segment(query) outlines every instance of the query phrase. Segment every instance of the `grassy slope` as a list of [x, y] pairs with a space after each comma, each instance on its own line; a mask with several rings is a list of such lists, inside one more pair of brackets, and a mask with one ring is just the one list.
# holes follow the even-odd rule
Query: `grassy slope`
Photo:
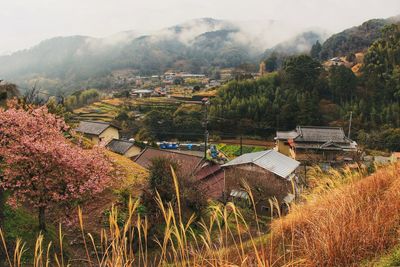
[[362, 266], [369, 267], [369, 266], [382, 267], [395, 267], [400, 266], [400, 246], [396, 246], [395, 248], [386, 253], [382, 256], [372, 260], [369, 260], [363, 263]]
[[[119, 178], [108, 188], [89, 202], [82, 206], [82, 212], [85, 231], [94, 235], [95, 239], [97, 242], [100, 238], [99, 234], [104, 227], [108, 218], [105, 214], [105, 211], [111, 210], [112, 205], [118, 203], [121, 199], [121, 195], [127, 192], [135, 199], [139, 196], [148, 176], [148, 171], [128, 158], [106, 150], [106, 154], [113, 163], [115, 168], [115, 177]], [[79, 230], [78, 221], [73, 226], [68, 229], [69, 239], [76, 241], [73, 247], [74, 251], [74, 258], [86, 258], [81, 246], [83, 245]]]
[[[17, 239], [21, 239], [25, 243], [25, 247], [27, 250], [22, 259], [24, 263], [28, 263], [32, 261], [33, 253], [35, 246], [36, 239], [39, 234], [38, 223], [37, 218], [29, 213], [28, 211], [23, 208], [18, 208], [14, 209], [7, 205], [6, 204], [5, 211], [5, 216], [6, 218], [4, 226], [4, 231], [7, 242], [7, 245], [9, 250], [13, 248]], [[44, 241], [45, 247], [50, 241], [54, 244], [58, 244], [58, 237], [55, 228], [51, 224], [47, 224], [47, 231], [44, 236]]]
[[[122, 191], [128, 191], [134, 199], [139, 196], [142, 189], [148, 176], [148, 172], [142, 167], [131, 160], [125, 157], [109, 151], [105, 151], [107, 155], [113, 163], [115, 167], [115, 177], [119, 177], [107, 189], [97, 196], [83, 205], [82, 204], [83, 219], [85, 223], [85, 227], [86, 231], [94, 234], [98, 234], [104, 226], [104, 211], [110, 209], [112, 205], [118, 202]], [[79, 235], [77, 235], [75, 230], [78, 226], [76, 221], [75, 225], [69, 229], [72, 236], [76, 239], [80, 239]]]
[[[295, 207], [289, 215], [274, 222], [272, 226], [273, 242], [276, 249], [275, 253], [285, 263], [309, 266], [358, 266], [364, 262], [378, 257], [394, 248], [399, 244], [400, 202], [400, 164], [396, 166], [385, 167], [379, 170], [374, 174], [364, 179], [332, 189], [327, 188], [312, 196], [306, 204]], [[399, 250], [395, 250], [391, 255], [397, 255]], [[393, 260], [398, 260], [398, 256], [394, 256]], [[281, 246], [285, 247], [284, 254]]]

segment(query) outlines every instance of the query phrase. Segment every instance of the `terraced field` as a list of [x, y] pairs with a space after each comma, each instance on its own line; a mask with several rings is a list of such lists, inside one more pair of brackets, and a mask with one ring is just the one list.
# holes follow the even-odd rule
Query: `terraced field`
[[74, 113], [73, 120], [76, 121], [88, 120], [103, 121], [109, 122], [113, 120], [118, 114], [122, 106], [137, 106], [148, 107], [153, 108], [159, 106], [168, 106], [179, 105], [182, 101], [167, 98], [153, 97], [155, 98], [131, 99], [116, 98], [106, 99], [102, 100], [91, 104], [81, 108], [76, 109], [72, 112]]
[[120, 105], [117, 101], [111, 102], [108, 100], [101, 100], [103, 101], [93, 103], [89, 105], [82, 108], [77, 109], [73, 111], [74, 115], [74, 120], [78, 121], [85, 120], [95, 120], [108, 121], [112, 121], [118, 113]]

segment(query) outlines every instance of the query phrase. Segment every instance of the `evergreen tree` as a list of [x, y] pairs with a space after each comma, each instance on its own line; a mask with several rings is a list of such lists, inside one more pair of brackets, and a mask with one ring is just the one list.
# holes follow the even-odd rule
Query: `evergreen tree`
[[310, 56], [314, 59], [316, 60], [320, 60], [320, 55], [322, 48], [322, 46], [318, 40], [317, 40], [315, 44], [312, 47], [310, 52]]

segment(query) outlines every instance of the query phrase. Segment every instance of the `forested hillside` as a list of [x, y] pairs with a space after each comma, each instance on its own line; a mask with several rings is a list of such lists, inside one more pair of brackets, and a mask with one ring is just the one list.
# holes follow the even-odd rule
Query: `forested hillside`
[[334, 57], [341, 56], [345, 56], [349, 54], [366, 50], [380, 35], [383, 28], [387, 25], [400, 21], [400, 16], [387, 19], [373, 19], [365, 22], [361, 25], [347, 29], [339, 33], [333, 35], [324, 42], [321, 49], [320, 54], [321, 59], [325, 60]]
[[[399, 143], [400, 133], [398, 129], [400, 125], [400, 25], [391, 25], [384, 28], [380, 38], [370, 46], [365, 56], [362, 74], [359, 78], [348, 68], [344, 66], [335, 66], [325, 70], [319, 62], [306, 55], [292, 57], [286, 60], [281, 71], [269, 74], [257, 80], [233, 81], [222, 88], [214, 100], [211, 109], [212, 126], [214, 130], [223, 132], [227, 129], [234, 129], [239, 133], [255, 133], [271, 129], [289, 130], [298, 125], [332, 125], [347, 126], [351, 111], [353, 115], [353, 127], [359, 135], [354, 137], [363, 143], [367, 143], [377, 148], [385, 148], [393, 150], [400, 149]], [[368, 129], [369, 134], [364, 132]]]

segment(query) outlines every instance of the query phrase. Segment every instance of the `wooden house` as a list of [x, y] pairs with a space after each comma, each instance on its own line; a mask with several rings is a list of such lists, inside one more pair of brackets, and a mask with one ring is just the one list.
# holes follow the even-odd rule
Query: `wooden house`
[[357, 150], [357, 143], [354, 141], [346, 137], [342, 128], [341, 127], [299, 126], [295, 130], [286, 132], [278, 131], [275, 138], [276, 144], [275, 150], [285, 155], [302, 162], [314, 163], [320, 163], [324, 162], [329, 163], [335, 163], [352, 160], [355, 158]]
[[257, 152], [245, 154], [223, 165], [224, 171], [224, 194], [226, 198], [235, 201], [243, 201], [248, 204], [250, 199], [246, 188], [246, 184], [248, 185], [254, 198], [256, 209], [260, 212], [269, 214], [270, 208], [269, 200], [275, 198], [279, 204], [284, 206], [292, 201], [298, 192], [297, 179], [295, 171], [301, 163], [274, 150], [267, 150], [265, 151]]
[[91, 121], [81, 121], [79, 125], [75, 130], [76, 132], [80, 133], [84, 136], [89, 139], [95, 144], [103, 143], [106, 144], [112, 140], [115, 139], [119, 139], [119, 132], [120, 128], [112, 124], [107, 122]]

